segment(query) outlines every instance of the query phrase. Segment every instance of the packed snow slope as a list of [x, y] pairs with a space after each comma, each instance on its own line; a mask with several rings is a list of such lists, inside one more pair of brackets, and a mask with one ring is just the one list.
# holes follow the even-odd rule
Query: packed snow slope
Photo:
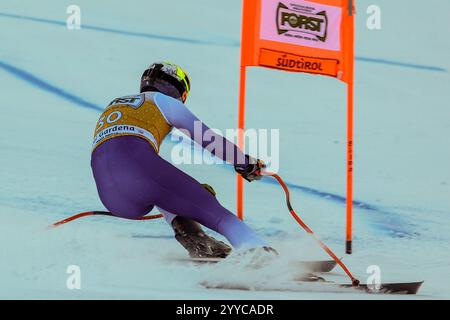
[[[189, 108], [209, 125], [222, 130], [236, 127], [237, 114], [241, 1], [157, 1], [79, 0], [75, 2], [81, 9], [81, 30], [66, 29], [67, 8], [73, 1], [2, 0], [0, 6], [0, 81], [1, 85], [0, 166], [0, 298], [44, 298], [215, 299], [221, 298], [252, 299], [347, 299], [450, 298], [449, 266], [450, 222], [450, 101], [449, 62], [450, 44], [445, 35], [450, 31], [450, 23], [445, 13], [450, 11], [450, 2], [441, 0], [429, 0], [426, 5], [436, 14], [423, 16], [424, 6], [417, 6], [406, 0], [357, 1], [356, 41], [355, 182], [354, 255], [344, 257], [350, 268], [365, 282], [367, 266], [379, 265], [383, 281], [426, 281], [418, 297], [369, 295], [352, 292], [316, 292], [313, 286], [295, 286], [287, 278], [300, 271], [288, 266], [290, 261], [327, 258], [289, 216], [281, 189], [269, 178], [246, 185], [245, 220], [282, 253], [281, 262], [261, 272], [240, 271], [227, 265], [196, 267], [175, 260], [187, 255], [174, 239], [170, 228], [162, 221], [137, 222], [108, 218], [86, 218], [53, 230], [47, 230], [45, 226], [75, 213], [90, 210], [102, 210], [90, 169], [91, 138], [99, 113], [114, 97], [137, 93], [141, 72], [155, 60], [172, 60], [190, 71], [193, 91], [188, 101]], [[248, 128], [280, 130], [280, 175], [289, 182], [294, 206], [305, 220], [337, 253], [344, 256], [345, 214], [345, 86], [334, 79], [251, 68], [248, 73], [247, 124]], [[231, 210], [235, 209], [235, 177], [231, 168], [223, 165], [181, 165], [182, 169], [201, 181], [215, 186], [220, 201]], [[245, 280], [264, 287], [266, 291], [234, 291], [206, 290], [198, 284], [203, 281], [241, 281]], [[366, 28], [366, 8], [373, 3], [382, 9], [382, 30], [371, 31]], [[78, 265], [81, 271], [81, 290], [69, 290], [66, 285], [69, 265]], [[160, 154], [169, 160], [174, 141], [167, 140]], [[342, 272], [338, 269], [328, 278], [341, 282], [348, 282]]]

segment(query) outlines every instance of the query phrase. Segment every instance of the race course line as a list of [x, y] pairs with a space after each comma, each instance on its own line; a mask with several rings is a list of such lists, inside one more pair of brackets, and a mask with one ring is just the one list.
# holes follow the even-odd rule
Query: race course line
[[82, 107], [92, 109], [98, 111], [103, 111], [104, 108], [88, 101], [67, 91], [52, 84], [32, 74], [25, 70], [19, 68], [7, 63], [0, 61], [0, 68], [20, 79], [30, 84], [35, 87], [44, 91], [49, 92], [64, 99], [77, 105]]

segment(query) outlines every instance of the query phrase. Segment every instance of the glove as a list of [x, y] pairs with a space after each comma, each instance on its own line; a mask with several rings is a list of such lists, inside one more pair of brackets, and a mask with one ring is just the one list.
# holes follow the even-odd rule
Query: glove
[[261, 171], [262, 169], [266, 167], [266, 166], [262, 160], [256, 159], [250, 156], [246, 155], [246, 157], [248, 164], [246, 165], [239, 165], [239, 164], [234, 166], [236, 172], [241, 175], [244, 179], [250, 182], [255, 180], [259, 180], [262, 178]]

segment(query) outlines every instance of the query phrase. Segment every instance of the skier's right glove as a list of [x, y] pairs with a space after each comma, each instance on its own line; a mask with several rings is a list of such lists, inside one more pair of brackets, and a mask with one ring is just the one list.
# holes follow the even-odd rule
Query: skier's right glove
[[266, 167], [266, 166], [262, 160], [256, 159], [250, 156], [246, 155], [248, 165], [240, 165], [238, 164], [234, 166], [236, 172], [242, 176], [245, 179], [250, 182], [255, 180], [259, 180], [262, 178], [261, 171], [262, 169]]

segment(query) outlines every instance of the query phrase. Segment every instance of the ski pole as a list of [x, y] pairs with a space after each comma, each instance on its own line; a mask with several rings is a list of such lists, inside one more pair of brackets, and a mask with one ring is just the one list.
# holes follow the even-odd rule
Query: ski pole
[[[49, 228], [54, 228], [83, 217], [90, 216], [96, 216], [98, 215], [115, 217], [119, 218], [121, 217], [114, 216], [112, 213], [104, 211], [87, 211], [89, 212], [85, 212], [79, 213], [70, 217], [57, 222], [49, 226]], [[150, 215], [141, 217], [133, 220], [149, 220], [161, 218], [164, 216], [161, 214], [157, 214], [155, 215]]]
[[293, 217], [297, 222], [306, 232], [312, 236], [315, 241], [319, 243], [319, 244], [332, 258], [335, 262], [339, 264], [339, 265], [350, 278], [353, 286], [358, 286], [360, 282], [357, 278], [356, 279], [345, 265], [333, 252], [326, 244], [316, 237], [314, 233], [302, 220], [296, 213], [293, 208], [290, 201], [290, 196], [289, 189], [281, 178], [281, 177], [274, 173], [268, 172], [261, 172], [261, 175], [266, 176], [271, 176], [275, 178], [285, 191], [286, 196], [286, 200], [287, 206], [290, 212]]

